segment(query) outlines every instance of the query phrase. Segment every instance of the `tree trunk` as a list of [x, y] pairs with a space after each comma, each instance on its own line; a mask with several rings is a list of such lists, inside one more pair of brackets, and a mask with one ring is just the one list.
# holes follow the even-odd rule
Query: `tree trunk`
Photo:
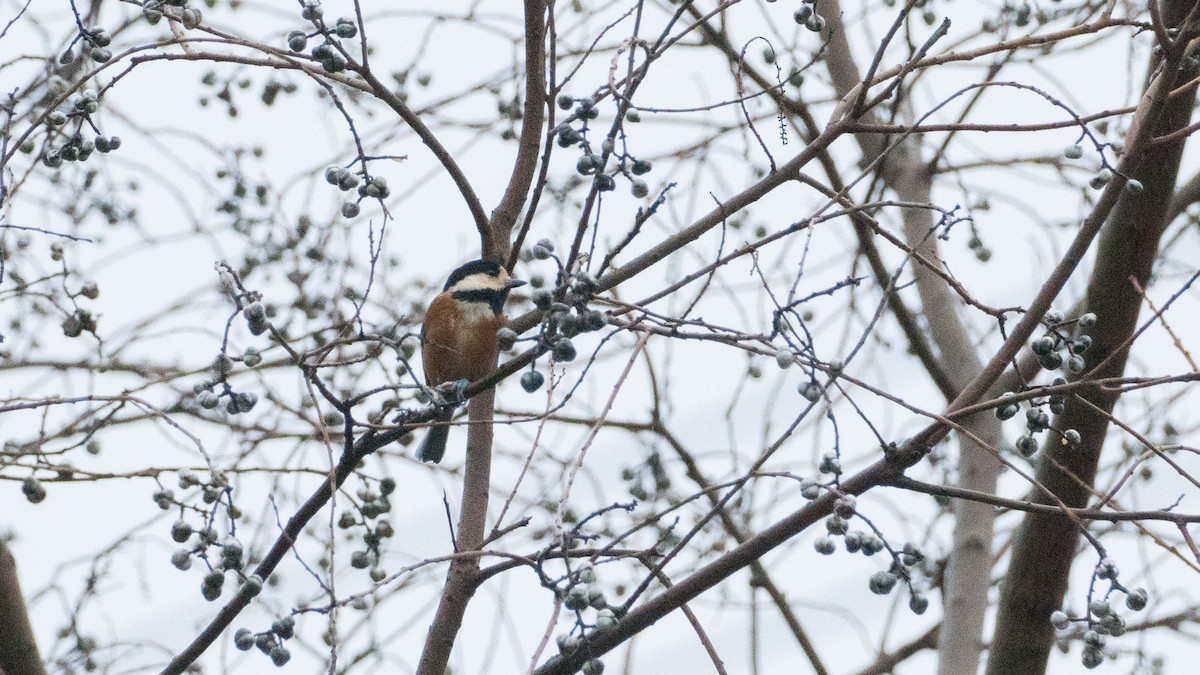
[[[1130, 174], [1145, 187], [1139, 195], [1125, 190], [1099, 238], [1096, 263], [1087, 290], [1084, 310], [1096, 314], [1098, 321], [1091, 333], [1093, 344], [1086, 356], [1089, 369], [1102, 364], [1098, 370], [1084, 374], [1089, 378], [1117, 377], [1124, 373], [1129, 348], [1123, 346], [1134, 331], [1143, 299], [1131, 280], [1145, 286], [1152, 270], [1176, 180], [1184, 141], [1151, 145]], [[1055, 633], [1048, 616], [1061, 605], [1081, 533], [1070, 519], [1055, 515], [1027, 514], [1018, 532], [1002, 592], [987, 673], [991, 675], [1035, 675], [1045, 672]], [[1096, 408], [1069, 398], [1065, 412], [1057, 418], [1040, 452], [1036, 479], [1069, 507], [1084, 507], [1088, 502], [1117, 394], [1110, 391], [1086, 390], [1079, 396]], [[1148, 145], [1147, 140], [1187, 126], [1195, 98], [1195, 87], [1168, 100], [1157, 119], [1135, 121], [1134, 143]], [[1189, 0], [1169, 0], [1164, 7], [1164, 20], [1177, 27], [1195, 4]], [[1061, 431], [1075, 428], [1082, 438], [1077, 447], [1063, 446]], [[1152, 64], [1146, 87], [1148, 92], [1163, 85], [1154, 79], [1164, 64], [1157, 60]], [[1036, 489], [1030, 499], [1042, 504], [1053, 503], [1042, 491]], [[1176, 60], [1165, 63], [1170, 80], [1175, 80]], [[1143, 104], [1140, 116], [1147, 115]]]

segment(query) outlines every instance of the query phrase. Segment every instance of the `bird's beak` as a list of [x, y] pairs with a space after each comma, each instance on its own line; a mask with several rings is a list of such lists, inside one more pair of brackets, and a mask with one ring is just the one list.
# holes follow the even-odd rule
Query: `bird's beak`
[[505, 283], [506, 288], [511, 290], [511, 289], [522, 286], [527, 284], [527, 281], [522, 279], [510, 278]]

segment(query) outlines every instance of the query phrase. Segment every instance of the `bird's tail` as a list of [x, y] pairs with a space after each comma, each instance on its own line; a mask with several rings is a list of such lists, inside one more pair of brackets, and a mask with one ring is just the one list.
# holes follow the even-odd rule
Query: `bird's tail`
[[423, 462], [439, 463], [444, 456], [449, 428], [448, 422], [452, 420], [452, 412], [448, 412], [434, 419], [435, 425], [429, 427], [428, 433], [422, 442], [416, 454], [417, 459]]

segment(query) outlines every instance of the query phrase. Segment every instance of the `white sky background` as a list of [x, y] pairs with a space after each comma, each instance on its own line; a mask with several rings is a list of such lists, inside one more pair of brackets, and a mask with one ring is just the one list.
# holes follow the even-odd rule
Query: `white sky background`
[[[119, 184], [135, 179], [142, 189], [120, 195], [138, 208], [142, 233], [87, 220], [78, 231], [97, 243], [67, 245], [68, 258], [100, 285], [100, 333], [111, 346], [136, 333], [140, 340], [127, 359], [165, 361], [201, 371], [215, 356], [231, 306], [217, 290], [214, 261], [241, 256], [245, 240], [228, 232], [211, 175], [229, 162], [214, 147], [262, 145], [267, 154], [242, 164], [247, 177], [285, 188], [268, 208], [280, 233], [304, 213], [335, 231], [329, 252], [364, 256], [368, 223], [378, 226], [379, 208], [368, 204], [350, 225], [335, 215], [339, 194], [319, 178], [324, 165], [351, 159], [344, 123], [303, 77], [284, 75], [300, 89], [265, 109], [257, 100], [269, 73], [220, 64], [170, 62], [140, 66], [109, 94], [98, 117], [106, 133], [123, 136], [122, 150], [90, 161]], [[34, 507], [21, 498], [18, 481], [0, 483], [0, 528], [11, 528], [27, 594], [60, 584], [33, 603], [42, 651], [64, 652], [54, 641], [91, 561], [117, 538], [131, 532], [135, 542], [105, 560], [101, 597], [81, 616], [102, 644], [153, 642], [161, 650], [118, 647], [115, 673], [161, 663], [188, 642], [219, 608], [198, 595], [202, 564], [180, 573], [169, 565], [171, 513], [153, 507], [153, 479], [48, 484], [48, 500]], [[994, 259], [983, 266], [967, 251], [965, 224], [942, 246], [954, 274], [984, 303], [1002, 307], [1025, 304], [1075, 228], [1047, 229], [1041, 220], [1069, 223], [1087, 213], [1081, 199], [1096, 156], [1089, 148], [1065, 186], [1053, 170], [1003, 169], [968, 174], [962, 191], [946, 180], [934, 194], [939, 206], [971, 206], [986, 198], [992, 209], [971, 211]], [[801, 409], [799, 368], [779, 372], [769, 358], [754, 361], [765, 377], [742, 382], [746, 357], [710, 343], [649, 342], [665, 391], [668, 426], [703, 456], [712, 479], [726, 479], [779, 433]], [[385, 250], [400, 263], [380, 272], [416, 308], [432, 294], [410, 280], [440, 284], [446, 272], [477, 253], [476, 235], [463, 202], [426, 150], [382, 104], [351, 107], [370, 154], [406, 155], [404, 162], [375, 162], [395, 193]], [[816, 555], [810, 543], [825, 530], [819, 525], [766, 558], [833, 671], [850, 673], [872, 661], [884, 633], [887, 647], [903, 643], [937, 621], [939, 596], [923, 618], [908, 613], [906, 592], [879, 599], [866, 589], [869, 575], [887, 565], [882, 556]], [[410, 65], [433, 76], [429, 88], [409, 87], [414, 109], [487, 80], [510, 67], [520, 19], [497, 18], [512, 2], [479, 5], [482, 23], [446, 22], [427, 35], [429, 9], [415, 2], [368, 6], [373, 66], [380, 75]], [[750, 183], [766, 161], [754, 144], [747, 160], [738, 137], [720, 140], [704, 165], [660, 156], [688, 143], [701, 124], [738, 124], [742, 113], [730, 106], [690, 115], [643, 114], [643, 124], [626, 126], [634, 153], [655, 159], [651, 195], [672, 180], [679, 185], [637, 249], [690, 222]], [[523, 570], [485, 584], [470, 610], [452, 665], [464, 672], [518, 672], [547, 624], [550, 596]], [[368, 461], [369, 474], [394, 476], [401, 485], [390, 516], [398, 535], [384, 546], [388, 571], [449, 550], [441, 490], [456, 498], [464, 432], [456, 428], [441, 469], [421, 467], [398, 451]], [[1005, 79], [1035, 84], [1085, 114], [1135, 103], [1150, 35], [1143, 35], [1131, 52], [1122, 40], [1005, 71]], [[437, 566], [376, 610], [374, 628], [358, 627], [360, 612], [340, 612], [344, 663], [371, 639], [387, 642], [388, 668], [412, 668], [445, 570]], [[659, 62], [634, 101], [642, 108], [704, 106], [733, 96], [727, 65], [700, 50], [680, 48]], [[155, 466], [200, 468], [195, 450], [172, 429], [145, 425], [102, 432], [98, 458], [74, 450], [68, 459], [82, 469], [121, 473]], [[847, 275], [853, 234], [840, 219], [766, 250], [759, 263], [768, 270], [782, 259], [791, 269], [809, 247], [801, 294], [826, 288]], [[712, 666], [678, 612], [605, 659], [612, 673], [629, 657], [636, 672], [707, 672]], [[268, 494], [274, 494], [284, 520], [321, 478], [300, 473], [239, 477], [236, 500], [253, 520], [238, 531], [249, 552], [264, 550], [276, 534]], [[625, 432], [605, 431], [589, 451], [587, 475], [572, 488], [571, 507], [580, 513], [629, 498], [619, 470], [640, 462], [646, 451]], [[693, 604], [731, 672], [749, 672], [747, 574], [740, 574]], [[927, 532], [932, 500], [880, 488], [859, 503], [897, 546], [911, 539], [938, 556], [946, 551], [950, 522], [943, 517]], [[1151, 612], [1126, 617], [1133, 622], [1186, 607], [1195, 578], [1157, 549], [1130, 545], [1117, 555], [1128, 584], [1151, 588]], [[745, 260], [726, 267], [693, 316], [750, 331], [766, 330], [768, 312]], [[462, 130], [439, 131], [490, 211], [506, 184], [516, 144]], [[941, 406], [914, 359], [871, 343], [846, 372], [932, 410]], [[970, 134], [951, 147], [951, 164], [1003, 157], [1056, 156], [1078, 133], [1062, 130], [1030, 134]], [[35, 0], [29, 16], [0, 41], [2, 59], [61, 50], [71, 26], [66, 2]], [[294, 2], [247, 3], [243, 11], [205, 10], [206, 24], [278, 45], [300, 22]], [[880, 294], [866, 282], [855, 316], [842, 311], [846, 295], [812, 302], [821, 358], [842, 358]], [[725, 250], [740, 245], [759, 224], [773, 231], [801, 219], [819, 205], [811, 189], [792, 184], [754, 205], [741, 231], [730, 230]], [[263, 631], [280, 611], [314, 598], [315, 584], [291, 557], [279, 567], [280, 581], [233, 624]], [[0, 373], [4, 396], [115, 394], [135, 381], [110, 373], [88, 380]], [[762, 673], [809, 672], [774, 608], [759, 597], [758, 649]], [[733, 9], [742, 43], [759, 34], [780, 46], [795, 36], [794, 2], [747, 3]], [[991, 90], [973, 122], [1062, 120], [1062, 113], [1027, 91]], [[637, 300], [715, 257], [719, 235], [711, 234], [620, 291], [624, 300]], [[33, 179], [5, 212], [6, 222], [67, 231], [53, 185]], [[603, 352], [568, 414], [596, 414], [628, 359], [629, 338]], [[767, 468], [809, 475], [832, 442], [828, 425], [806, 424]], [[532, 424], [499, 428], [493, 515], [498, 510], [535, 432]], [[913, 93], [918, 113], [981, 76], [978, 67], [947, 66], [927, 73]], [[1187, 368], [1166, 334], [1154, 328], [1139, 340], [1134, 361], [1137, 372], [1178, 373]], [[844, 403], [837, 410], [845, 467], [851, 472], [875, 458], [872, 436]], [[886, 439], [898, 441], [922, 424], [909, 413], [859, 390], [853, 395]], [[800, 504], [794, 482], [764, 483], [753, 499], [754, 529], [774, 522]], [[62, 337], [58, 318], [28, 317], [46, 355], [95, 359], [95, 341]], [[622, 181], [604, 204], [600, 251], [622, 237], [638, 204]], [[954, 22], [941, 50], [969, 34], [999, 5], [956, 0], [931, 7]], [[210, 672], [261, 673], [271, 667], [262, 654], [234, 652], [228, 634], [204, 658]], [[319, 668], [324, 618], [306, 614], [291, 648], [295, 673]], [[257, 465], [326, 468], [323, 446], [264, 445]], [[1200, 254], [1193, 229], [1172, 252], [1154, 299], [1161, 306]], [[547, 195], [529, 242], [546, 236], [565, 249], [578, 214], [570, 201], [559, 216]], [[1131, 488], [1129, 508], [1161, 508], [1185, 491], [1180, 480], [1161, 471], [1155, 481]], [[847, 4], [861, 67], [892, 14], [873, 4], [866, 28], [858, 4]], [[646, 368], [637, 366], [609, 417], [642, 421], [648, 408]], [[239, 116], [231, 121], [200, 81], [208, 71], [252, 81], [237, 94]], [[1196, 646], [1157, 633], [1143, 645], [1149, 653], [1167, 655], [1167, 673], [1185, 673]], [[487, 122], [495, 117], [495, 97], [478, 91], [438, 113], [459, 121]], [[220, 463], [239, 451], [229, 438], [189, 417], [179, 419]], [[248, 390], [301, 398], [301, 378], [277, 372], [264, 379], [242, 375]], [[338, 593], [364, 591], [370, 581], [346, 562], [357, 544], [338, 539]], [[552, 429], [541, 440], [555, 457], [572, 458], [586, 434], [580, 428]], [[608, 61], [603, 55], [587, 62], [568, 91], [581, 97], [606, 82]], [[557, 499], [558, 465], [539, 467], [544, 482], [527, 481], [521, 500]], [[573, 44], [596, 33], [601, 20], [578, 21], [560, 2], [560, 33]], [[784, 146], [769, 116], [757, 128], [780, 164], [801, 147], [795, 132]], [[0, 418], [0, 442], [37, 434], [39, 415]], [[525, 395], [514, 381], [500, 388], [500, 407], [535, 412], [545, 397]], [[199, 303], [145, 335], [136, 322], [190, 297]], [[1196, 296], [1190, 292], [1172, 311], [1175, 329], [1194, 336]], [[27, 61], [0, 73], [0, 91], [22, 86], [39, 64]], [[119, 36], [114, 52], [168, 33], [165, 22]], [[112, 28], [137, 14], [136, 7], [113, 3], [101, 23]], [[557, 150], [551, 174], [559, 180], [570, 175], [577, 154]], [[35, 267], [49, 268], [48, 241], [34, 234], [29, 250]], [[859, 152], [847, 137], [833, 149], [849, 175]], [[636, 583], [626, 570], [600, 568], [601, 586]], [[1080, 672], [1077, 644], [1051, 668], [1054, 673]], [[158, 406], [175, 401], [169, 387], [149, 388], [138, 394]], [[1194, 397], [1163, 413], [1186, 429]], [[1058, 306], [1065, 310], [1082, 291], [1087, 276], [1078, 274]], [[934, 656], [926, 652], [897, 672], [928, 673]], [[1004, 496], [1023, 496], [1023, 483], [1009, 475], [1001, 483]], [[516, 275], [552, 274], [546, 262], [517, 266]], [[328, 508], [310, 527], [319, 541], [328, 537]], [[681, 312], [698, 286], [658, 307]], [[348, 2], [326, 2], [326, 18], [350, 15]], [[827, 88], [820, 65], [809, 70], [805, 87]], [[269, 295], [284, 282], [259, 276], [251, 285]], [[1085, 584], [1094, 553], [1079, 557], [1076, 581]], [[995, 330], [975, 316], [980, 341], [995, 344]], [[553, 526], [546, 512], [531, 510], [533, 529]], [[233, 337], [234, 353], [255, 343], [244, 330]], [[531, 552], [541, 544], [514, 538], [508, 550]], [[595, 334], [577, 339], [581, 357], [597, 346]], [[1138, 635], [1110, 641], [1116, 649], [1135, 649]], [[761, 65], [762, 40], [746, 48], [751, 61]], [[300, 551], [312, 566], [321, 552], [310, 542]], [[953, 103], [931, 121], [952, 121], [959, 107]], [[567, 368], [567, 384], [578, 378], [584, 358]], [[879, 335], [900, 340], [888, 316]], [[3, 2], [0, 22], [23, 3]], [[800, 28], [800, 44], [814, 46], [816, 38]], [[386, 312], [372, 307], [370, 320], [386, 323]], [[1126, 418], [1139, 423], [1145, 413], [1130, 406]], [[1082, 605], [1078, 582], [1066, 602]], [[611, 107], [602, 107], [601, 130], [611, 121]], [[628, 35], [621, 23], [606, 46]], [[182, 494], [169, 471], [161, 482]], [[1018, 522], [1011, 513], [998, 522], [1005, 529]], [[1133, 574], [1147, 565], [1154, 582]], [[520, 297], [510, 316], [529, 307]]]

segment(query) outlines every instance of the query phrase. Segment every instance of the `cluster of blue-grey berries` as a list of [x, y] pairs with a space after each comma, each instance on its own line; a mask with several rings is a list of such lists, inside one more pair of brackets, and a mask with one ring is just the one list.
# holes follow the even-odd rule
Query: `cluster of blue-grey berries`
[[1125, 633], [1126, 621], [1109, 601], [1115, 592], [1125, 593], [1125, 607], [1132, 611], [1141, 611], [1148, 605], [1148, 592], [1142, 588], [1129, 589], [1118, 583], [1119, 570], [1115, 562], [1106, 557], [1097, 564], [1094, 574], [1095, 579], [1109, 582], [1109, 589], [1103, 596], [1092, 599], [1083, 617], [1073, 618], [1062, 610], [1055, 610], [1050, 617], [1051, 624], [1060, 631], [1075, 630], [1082, 631], [1083, 650], [1081, 656], [1082, 664], [1089, 669], [1097, 668], [1104, 660], [1104, 649], [1108, 637], [1119, 637]]
[[[95, 333], [97, 327], [97, 319], [89, 309], [76, 305], [75, 309], [65, 317], [61, 325], [64, 335], [71, 338], [79, 337], [83, 332]], [[93, 281], [84, 281], [78, 291], [71, 294], [71, 300], [77, 302], [79, 298], [85, 298], [91, 300], [98, 298], [99, 292], [98, 284]], [[51, 258], [59, 262], [63, 257], [63, 252], [61, 244], [51, 244]]]
[[[225, 409], [228, 414], [235, 415], [250, 412], [258, 403], [258, 396], [251, 392], [236, 392], [229, 383], [228, 378], [234, 367], [234, 359], [224, 353], [219, 353], [210, 366], [211, 378], [197, 383], [193, 387], [193, 392], [200, 407], [207, 410], [215, 409], [220, 405], [221, 399], [225, 397]], [[242, 311], [243, 317], [246, 321], [249, 332], [256, 336], [266, 332], [270, 326], [265, 306], [259, 301], [255, 300], [246, 304]], [[243, 352], [240, 361], [249, 368], [257, 367], [262, 361], [262, 354], [255, 347], [247, 347]]]
[[293, 616], [287, 616], [273, 622], [269, 630], [256, 633], [246, 628], [239, 628], [234, 635], [234, 646], [241, 651], [247, 651], [256, 647], [270, 658], [273, 664], [280, 667], [286, 664], [290, 659], [291, 655], [284, 642], [294, 636], [295, 620]]
[[[808, 401], [814, 403], [820, 400], [825, 390], [817, 379], [818, 373], [816, 368], [810, 368], [809, 379], [801, 381], [797, 387], [797, 392]], [[797, 362], [798, 354], [789, 348], [781, 348], [775, 353], [774, 358], [777, 366], [781, 369], [787, 369]], [[825, 364], [826, 371], [831, 375], [835, 376], [840, 373], [844, 366], [842, 360], [834, 359]], [[752, 376], [758, 377], [757, 370], [752, 371]]]
[[[1089, 181], [1089, 185], [1092, 189], [1099, 190], [1104, 188], [1114, 177], [1113, 171], [1104, 165]], [[1067, 145], [1063, 152], [1063, 156], [1068, 159], [1080, 159], [1084, 153], [1083, 148], [1079, 143]], [[1124, 188], [1128, 193], [1137, 194], [1143, 192], [1144, 187], [1141, 182], [1130, 177], [1126, 182]], [[1119, 144], [1111, 143], [1109, 145], [1115, 149], [1119, 148]]]
[[[43, 163], [50, 168], [58, 168], [65, 162], [85, 162], [96, 152], [104, 154], [120, 148], [122, 142], [120, 136], [109, 136], [98, 134], [91, 138], [85, 138], [84, 131], [85, 124], [91, 128], [96, 128], [90, 117], [99, 110], [99, 94], [90, 90], [84, 90], [73, 100], [70, 110], [53, 110], [45, 115], [45, 124], [47, 131], [47, 149], [42, 156]], [[50, 146], [57, 138], [62, 140], [57, 146]], [[31, 151], [33, 146], [27, 146], [23, 149]]]
[[[544, 313], [538, 336], [529, 338], [547, 346], [555, 362], [566, 363], [576, 360], [577, 350], [571, 339], [581, 334], [601, 330], [608, 324], [604, 313], [587, 307], [597, 288], [597, 280], [586, 271], [581, 270], [572, 274], [567, 274], [555, 253], [555, 244], [548, 239], [541, 239], [530, 248], [527, 258], [540, 261], [552, 259], [559, 265], [557, 290], [539, 288], [532, 293], [532, 301], [535, 307]], [[541, 388], [545, 381], [545, 376], [532, 365], [521, 377], [520, 382], [522, 388], [531, 393]], [[501, 350], [511, 349], [520, 338], [514, 330], [504, 326], [496, 333]]]
[[358, 199], [351, 201], [345, 201], [340, 208], [342, 216], [352, 219], [360, 214], [360, 202], [364, 199], [385, 199], [391, 194], [386, 180], [382, 177], [370, 176], [363, 172], [355, 173], [344, 167], [338, 166], [328, 166], [324, 173], [325, 181], [329, 184], [335, 186], [343, 192], [348, 192], [357, 188]]
[[[555, 130], [556, 142], [561, 148], [579, 147], [582, 153], [577, 161], [576, 170], [580, 175], [592, 177], [599, 192], [609, 192], [617, 189], [616, 175], [624, 175], [630, 182], [631, 195], [640, 199], [649, 195], [649, 187], [640, 177], [651, 171], [653, 165], [647, 160], [638, 159], [626, 152], [616, 152], [616, 144], [613, 138], [605, 138], [600, 145], [598, 155], [588, 141], [589, 122], [599, 117], [599, 110], [591, 98], [577, 99], [565, 94], [557, 98], [557, 106], [564, 111], [575, 109], [572, 117], [581, 123], [577, 129], [570, 121], [560, 124]], [[640, 112], [631, 109], [625, 112], [625, 121], [635, 123], [640, 121]], [[610, 157], [616, 157], [619, 162], [613, 171], [606, 171], [607, 162]]]
[[357, 494], [358, 498], [357, 513], [348, 510], [341, 513], [337, 522], [338, 528], [345, 529], [359, 527], [363, 529], [363, 542], [366, 548], [352, 552], [350, 562], [354, 569], [370, 569], [369, 574], [372, 581], [378, 583], [386, 579], [387, 573], [379, 564], [381, 560], [380, 548], [384, 540], [392, 537], [396, 533], [388, 520], [379, 518], [392, 510], [389, 497], [398, 487], [394, 479], [388, 477], [380, 480], [377, 492], [366, 486], [360, 488]]
[[109, 47], [112, 41], [112, 36], [104, 27], [95, 26], [90, 28], [80, 30], [72, 42], [65, 51], [61, 53], [58, 60], [61, 65], [71, 64], [76, 58], [75, 48], [76, 44], [81, 44], [81, 52], [96, 63], [105, 63], [112, 59], [113, 54]]
[[[876, 572], [868, 579], [868, 586], [872, 593], [879, 595], [888, 595], [901, 580], [910, 589], [909, 609], [916, 614], [923, 614], [930, 604], [924, 590], [924, 585], [916, 580], [918, 574], [928, 576], [928, 571], [920, 567], [926, 560], [926, 556], [916, 545], [908, 543], [899, 551], [893, 550], [882, 537], [874, 532], [850, 529], [850, 523], [857, 515], [857, 504], [854, 495], [842, 494], [836, 499], [833, 513], [824, 521], [828, 535], [818, 538], [814, 543], [815, 550], [824, 555], [833, 555], [837, 549], [834, 537], [842, 537], [844, 546], [848, 554], [861, 553], [865, 556], [871, 557], [886, 550], [891, 559], [889, 569]], [[827, 487], [812, 479], [805, 479], [801, 485], [801, 495], [807, 499], [817, 499]], [[821, 472], [826, 473], [840, 474], [840, 463], [834, 454], [827, 454], [822, 461]]]
[[[189, 5], [188, 0], [145, 0], [142, 4], [144, 17], [150, 25], [156, 25], [165, 16], [168, 7], [178, 8], [176, 16], [186, 29], [191, 30], [196, 28], [201, 24], [203, 17], [201, 10], [194, 5]], [[209, 0], [208, 6], [211, 7], [215, 4]]]
[[796, 23], [804, 26], [809, 30], [815, 33], [819, 33], [824, 29], [826, 21], [823, 17], [816, 12], [815, 0], [804, 0], [800, 6], [793, 14], [793, 18]]
[[[1063, 330], [1066, 325], [1063, 313], [1051, 310], [1042, 319], [1047, 331], [1030, 345], [1042, 368], [1056, 370], [1065, 366], [1067, 371], [1074, 375], [1082, 374], [1086, 368], [1085, 354], [1092, 345], [1092, 337], [1082, 334], [1073, 338]], [[1044, 401], [1031, 398], [1031, 405], [1026, 411], [1026, 422], [1027, 432], [1017, 439], [1015, 447], [1022, 456], [1029, 458], [1037, 451], [1038, 445], [1035, 435], [1051, 428], [1050, 414], [1058, 415], [1065, 411], [1065, 396], [1060, 393], [1050, 394]], [[1020, 405], [1014, 401], [998, 405], [995, 409], [995, 415], [1002, 421], [1010, 419], [1020, 411]], [[1072, 448], [1082, 440], [1076, 429], [1068, 429], [1062, 432], [1062, 442]], [[1075, 322], [1080, 329], [1088, 329], [1096, 323], [1096, 316], [1090, 312], [1080, 316]], [[1058, 387], [1066, 384], [1066, 378], [1058, 377], [1051, 382], [1051, 387]], [[1012, 397], [1012, 393], [1005, 393], [1004, 398]], [[1049, 414], [1043, 407], [1048, 408]]]
[[[609, 606], [604, 592], [596, 583], [595, 571], [592, 565], [585, 563], [578, 571], [566, 578], [566, 590], [557, 590], [562, 600], [564, 607], [575, 614], [575, 625], [570, 632], [556, 635], [556, 643], [560, 654], [552, 658], [550, 664], [564, 656], [570, 656], [581, 648], [585, 648], [588, 633], [597, 629], [605, 629], [615, 625], [619, 617], [618, 610]], [[604, 664], [598, 657], [585, 660], [580, 670], [586, 675], [598, 675], [604, 672]], [[592, 622], [586, 621], [590, 615]]]
[[299, 53], [306, 49], [310, 38], [320, 36], [322, 40], [311, 48], [310, 55], [319, 63], [326, 72], [337, 73], [346, 69], [347, 61], [338, 48], [337, 38], [350, 39], [358, 36], [358, 27], [354, 20], [344, 17], [337, 19], [333, 27], [329, 28], [322, 23], [323, 10], [319, 2], [308, 0], [302, 7], [301, 18], [319, 25], [321, 29], [312, 33], [301, 30], [292, 30], [287, 37], [288, 48], [293, 52]]

